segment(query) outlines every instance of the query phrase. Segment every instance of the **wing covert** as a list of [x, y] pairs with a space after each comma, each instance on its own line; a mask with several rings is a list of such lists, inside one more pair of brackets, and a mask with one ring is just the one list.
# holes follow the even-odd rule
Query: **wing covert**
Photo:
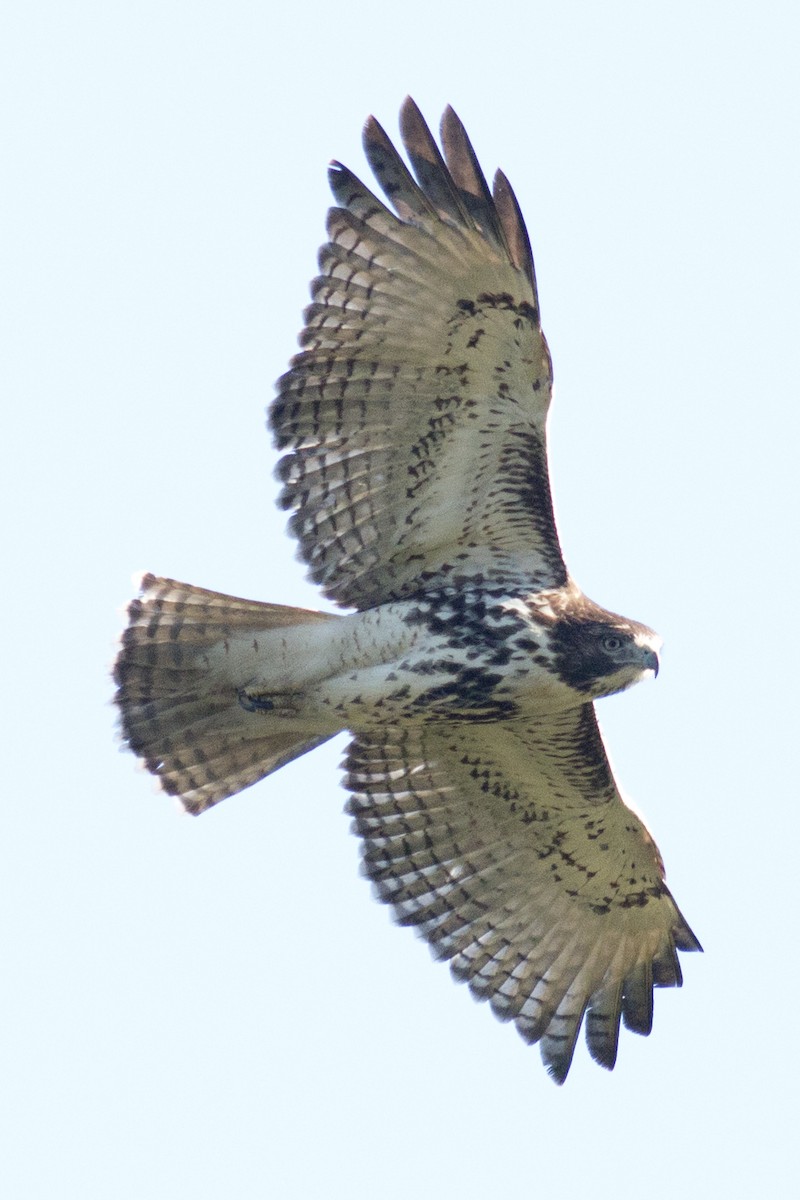
[[411, 924], [479, 999], [488, 1000], [499, 1019], [513, 1021], [526, 1042], [539, 1042], [543, 1061], [558, 1083], [566, 1078], [584, 1014], [589, 1053], [608, 1069], [615, 1063], [620, 1022], [645, 1035], [652, 1025], [652, 986], [681, 986], [677, 950], [700, 949], [667, 889], [658, 850], [642, 822], [622, 801], [608, 763], [592, 705], [535, 722], [400, 728], [354, 739], [345, 762], [355, 828], [362, 838], [363, 870], [401, 924]]
[[328, 215], [329, 242], [322, 247], [298, 354], [279, 383], [269, 420], [278, 447], [288, 451], [278, 466], [282, 505], [292, 511], [290, 527], [313, 578], [336, 602], [360, 608], [415, 593], [432, 581], [437, 585], [478, 578], [523, 579], [532, 587], [559, 587], [566, 579], [550, 498], [545, 425], [551, 390], [550, 358], [540, 324], [532, 257], [520, 211], [505, 177], [498, 173], [492, 197], [463, 127], [450, 108], [443, 119], [444, 158], [413, 102], [407, 101], [401, 113], [401, 129], [415, 178], [377, 121], [368, 120], [364, 136], [367, 158], [392, 208], [388, 207], [344, 167], [333, 164], [330, 182], [337, 204]]

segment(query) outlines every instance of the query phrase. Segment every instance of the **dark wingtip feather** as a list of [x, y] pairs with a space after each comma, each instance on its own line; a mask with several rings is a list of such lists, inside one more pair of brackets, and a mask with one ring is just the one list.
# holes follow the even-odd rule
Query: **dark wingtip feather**
[[516, 267], [524, 272], [529, 280], [538, 303], [534, 264], [531, 245], [523, 216], [515, 194], [507, 178], [502, 170], [498, 170], [495, 175], [493, 185], [493, 195], [495, 207], [504, 232], [505, 238], [512, 261]]
[[543, 1062], [551, 1079], [560, 1087], [565, 1081], [571, 1067], [583, 1019], [582, 1010], [570, 1027], [570, 1033], [555, 1035], [551, 1033], [547, 1033], [540, 1044], [540, 1051]]
[[498, 216], [493, 199], [484, 175], [463, 124], [452, 107], [448, 105], [441, 119], [441, 135], [445, 161], [463, 202], [473, 221], [486, 237], [490, 238], [510, 256], [503, 229]]
[[651, 962], [646, 962], [637, 966], [625, 979], [622, 1001], [622, 1020], [627, 1029], [643, 1036], [648, 1036], [652, 1030], [653, 1018], [653, 974]]
[[375, 118], [370, 116], [365, 123], [363, 131], [363, 146], [369, 164], [384, 193], [403, 220], [413, 222], [427, 217], [436, 219], [437, 215], [428, 197], [413, 178], [405, 163], [383, 128]]
[[679, 950], [687, 952], [703, 952], [703, 948], [696, 936], [684, 920], [681, 925], [675, 929], [674, 934], [675, 945]]
[[616, 1063], [619, 1040], [621, 1013], [621, 988], [615, 988], [612, 992], [599, 995], [595, 1001], [591, 1002], [586, 1015], [586, 1041], [592, 1059], [607, 1070], [612, 1070]]
[[338, 204], [347, 209], [354, 209], [366, 199], [372, 201], [377, 207], [382, 207], [379, 201], [352, 171], [339, 161], [332, 160], [328, 168], [328, 182], [332, 193]]
[[422, 189], [441, 217], [470, 228], [473, 222], [453, 180], [440, 150], [416, 103], [409, 95], [404, 101], [400, 111], [400, 129], [403, 142], [415, 175]]

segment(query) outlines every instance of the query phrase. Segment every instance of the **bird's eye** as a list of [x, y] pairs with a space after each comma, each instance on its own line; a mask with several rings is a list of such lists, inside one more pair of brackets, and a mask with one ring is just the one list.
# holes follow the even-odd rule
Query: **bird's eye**
[[616, 635], [607, 635], [603, 637], [602, 642], [603, 648], [608, 651], [613, 652], [621, 649], [623, 643], [621, 638]]

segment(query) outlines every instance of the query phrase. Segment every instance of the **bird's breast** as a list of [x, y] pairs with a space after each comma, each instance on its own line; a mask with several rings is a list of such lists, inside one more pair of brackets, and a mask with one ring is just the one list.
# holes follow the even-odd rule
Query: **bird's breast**
[[386, 605], [345, 618], [337, 627], [339, 671], [317, 687], [317, 702], [351, 728], [362, 728], [374, 720], [423, 720], [492, 721], [576, 704], [575, 694], [554, 674], [548, 652], [518, 605], [510, 604], [508, 597], [480, 592], [437, 593]]

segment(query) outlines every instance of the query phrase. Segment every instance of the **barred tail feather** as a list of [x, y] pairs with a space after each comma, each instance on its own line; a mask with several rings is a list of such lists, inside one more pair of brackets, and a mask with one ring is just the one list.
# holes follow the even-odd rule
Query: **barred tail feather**
[[300, 717], [273, 716], [270, 712], [250, 712], [240, 705], [237, 686], [210, 668], [208, 652], [229, 639], [261, 631], [337, 619], [329, 614], [245, 600], [147, 574], [140, 580], [140, 595], [129, 604], [127, 628], [123, 634], [113, 671], [123, 739], [168, 793], [177, 796], [186, 810], [197, 815], [329, 739], [331, 732], [319, 733]]

